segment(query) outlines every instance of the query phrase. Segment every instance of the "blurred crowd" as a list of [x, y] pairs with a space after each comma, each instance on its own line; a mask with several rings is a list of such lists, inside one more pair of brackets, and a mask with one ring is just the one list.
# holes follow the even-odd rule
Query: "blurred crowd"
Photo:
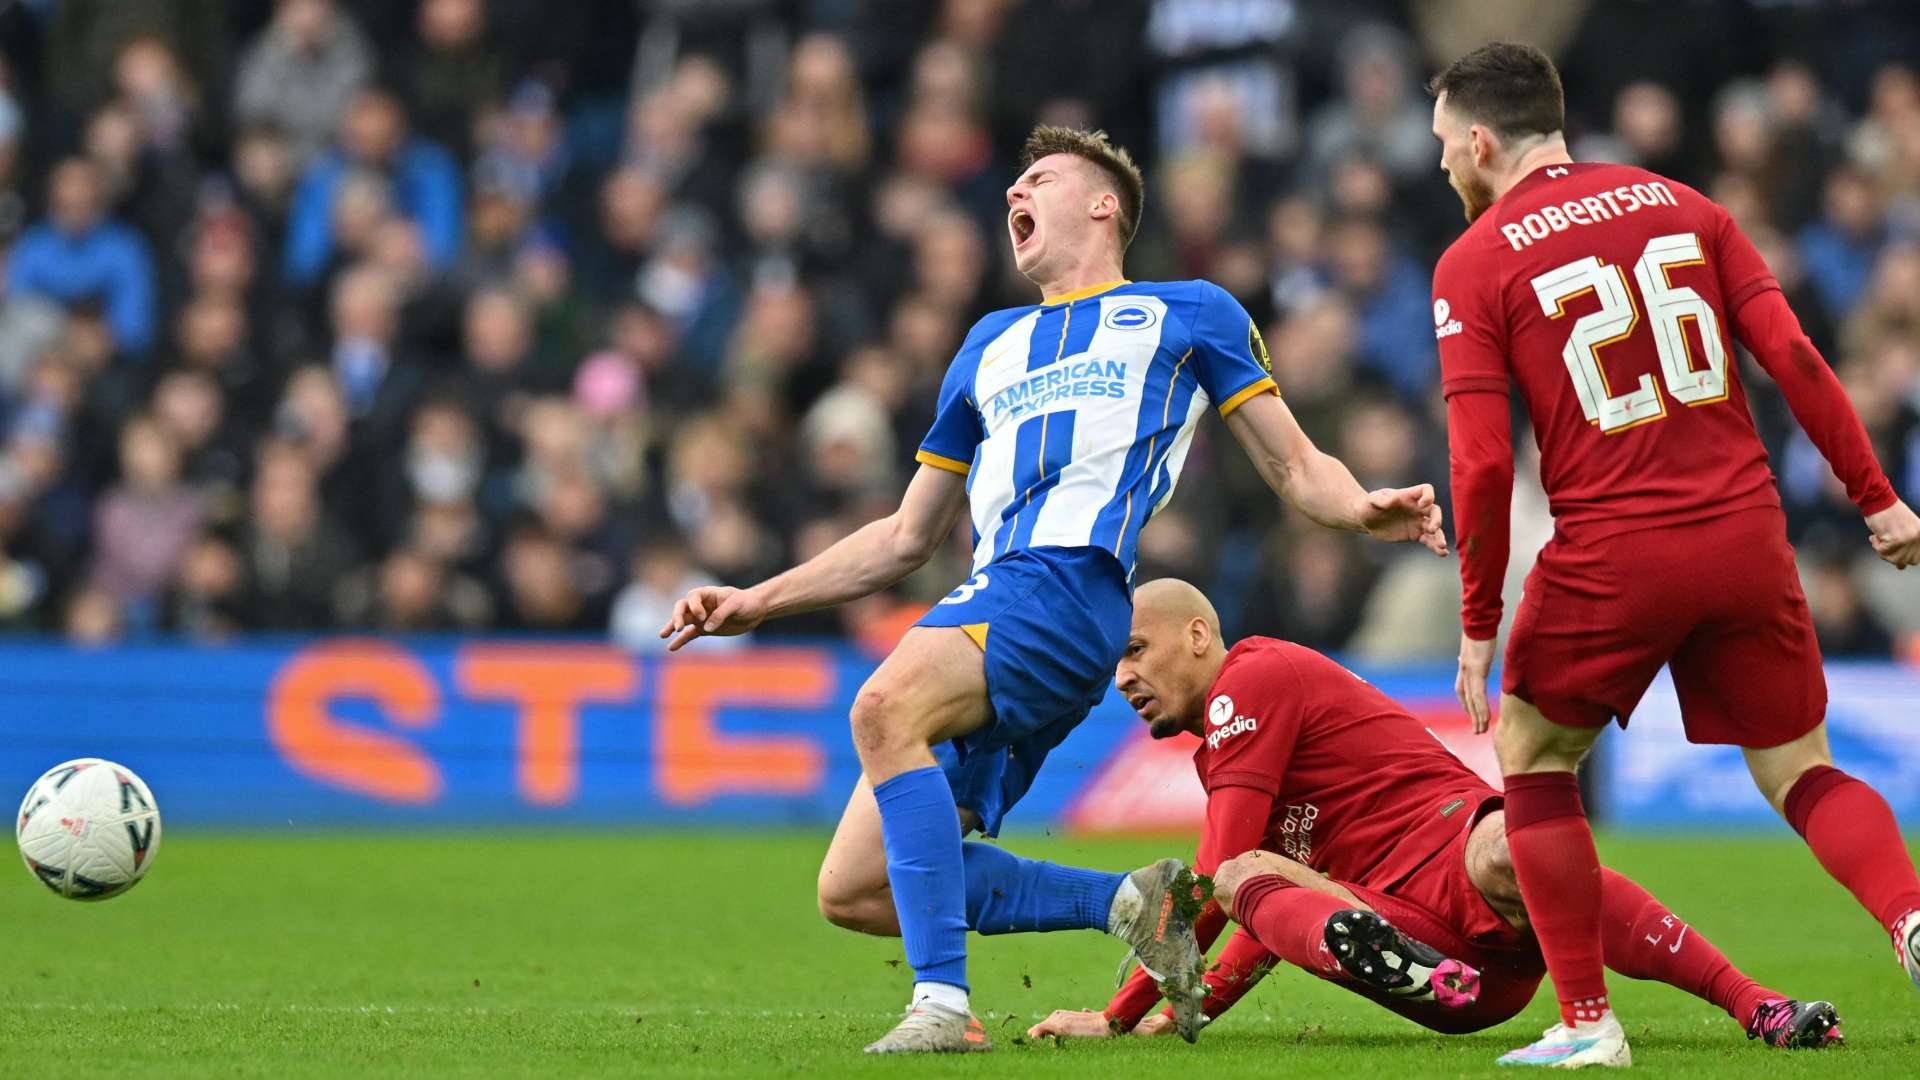
[[[1104, 127], [1143, 161], [1149, 184], [1145, 223], [1127, 261], [1132, 279], [1212, 278], [1240, 299], [1264, 328], [1282, 390], [1307, 431], [1370, 486], [1446, 480], [1428, 280], [1434, 257], [1463, 227], [1430, 134], [1426, 74], [1480, 40], [1517, 34], [1548, 48], [1564, 66], [1575, 156], [1642, 163], [1720, 199], [1754, 238], [1850, 392], [1899, 491], [1920, 503], [1920, 43], [1920, 25], [1892, 2], [1522, 3], [1505, 0], [568, 0], [18, 0], [0, 18], [0, 627], [90, 641], [291, 631], [600, 633], [648, 649], [674, 598], [698, 582], [749, 583], [810, 555], [896, 504], [948, 359], [979, 314], [1037, 298], [1009, 266], [1002, 199], [1024, 131], [1037, 121]], [[1220, 598], [1228, 627], [1379, 657], [1452, 655], [1459, 593], [1453, 564], [1312, 527], [1266, 492], [1220, 425], [1203, 425], [1179, 496], [1143, 535], [1141, 577], [1188, 576]], [[1920, 601], [1874, 570], [1860, 521], [1770, 385], [1746, 370], [1828, 652], [1885, 656], [1920, 625]], [[840, 637], [880, 647], [963, 576], [968, 546], [962, 539], [886, 596], [765, 627], [758, 636]], [[1517, 496], [1516, 551], [1551, 530], [1532, 488]]]

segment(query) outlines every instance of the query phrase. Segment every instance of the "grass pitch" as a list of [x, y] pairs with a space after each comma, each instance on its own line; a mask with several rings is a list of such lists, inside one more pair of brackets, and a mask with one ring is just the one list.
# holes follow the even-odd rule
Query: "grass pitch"
[[[828, 833], [814, 834], [664, 836], [659, 834], [226, 836], [169, 833], [152, 877], [127, 896], [93, 905], [56, 900], [22, 870], [0, 875], [0, 1076], [435, 1077], [841, 1074], [1215, 1077], [1292, 1075], [1493, 1076], [1492, 1059], [1552, 1023], [1549, 995], [1512, 1023], [1475, 1037], [1437, 1037], [1288, 968], [1278, 971], [1191, 1048], [1172, 1038], [1031, 1046], [1020, 1035], [1053, 1007], [1099, 1007], [1108, 995], [1121, 950], [1112, 939], [1089, 933], [974, 938], [974, 1002], [1000, 1049], [970, 1058], [871, 1060], [857, 1051], [892, 1024], [910, 986], [898, 943], [832, 929], [813, 911], [813, 874]], [[1920, 1076], [1920, 998], [1892, 965], [1886, 939], [1792, 839], [1602, 839], [1602, 855], [1646, 884], [1758, 979], [1789, 993], [1836, 1000], [1851, 1044], [1839, 1051], [1783, 1053], [1752, 1044], [1723, 1013], [1661, 985], [1616, 980], [1612, 989], [1640, 1067], [1663, 1076]], [[1094, 841], [1025, 836], [1009, 842], [1019, 852], [1120, 869], [1187, 849], [1189, 842]]]

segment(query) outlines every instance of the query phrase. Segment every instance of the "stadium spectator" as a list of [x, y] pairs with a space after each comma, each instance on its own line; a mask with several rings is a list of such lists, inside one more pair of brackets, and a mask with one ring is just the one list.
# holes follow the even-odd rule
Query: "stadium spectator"
[[1852, 561], [1844, 555], [1833, 553], [1814, 556], [1810, 573], [1806, 573], [1806, 595], [1823, 656], [1885, 659], [1892, 654], [1894, 639], [1888, 630], [1865, 604], [1852, 574]]
[[116, 59], [130, 43], [146, 38], [182, 58], [196, 85], [212, 85], [221, 77], [230, 52], [222, 6], [198, 0], [150, 0], [132, 5], [115, 0], [61, 0], [58, 4], [41, 6], [43, 12], [50, 10], [45, 62], [57, 108], [69, 118], [81, 115], [99, 106], [111, 93]]
[[393, 211], [418, 224], [429, 264], [438, 269], [450, 266], [460, 251], [463, 228], [463, 190], [456, 162], [445, 150], [408, 132], [405, 111], [399, 100], [386, 90], [372, 89], [357, 94], [340, 123], [337, 147], [318, 156], [305, 172], [293, 197], [287, 225], [285, 272], [291, 284], [308, 284], [321, 275], [340, 242], [337, 202], [354, 179], [377, 178], [388, 184]]
[[122, 636], [125, 629], [121, 610], [114, 597], [103, 589], [93, 586], [83, 586], [75, 591], [67, 600], [64, 613], [64, 628], [69, 641], [81, 647], [99, 647], [116, 643]]
[[1342, 97], [1319, 108], [1308, 124], [1307, 164], [1313, 175], [1324, 180], [1340, 162], [1356, 156], [1379, 161], [1399, 183], [1427, 178], [1434, 166], [1429, 108], [1416, 92], [1410, 66], [1410, 42], [1397, 30], [1376, 24], [1355, 29], [1341, 44], [1339, 62]]
[[152, 344], [156, 317], [153, 268], [148, 246], [130, 227], [106, 217], [101, 173], [95, 163], [83, 158], [69, 158], [56, 166], [47, 183], [48, 218], [26, 230], [13, 249], [9, 266], [9, 291], [24, 296], [41, 296], [66, 305], [99, 304], [116, 348], [134, 354], [142, 353]]
[[210, 500], [234, 500], [240, 491], [247, 466], [245, 451], [236, 431], [229, 424], [226, 398], [219, 383], [207, 372], [179, 368], [164, 375], [156, 385], [150, 401], [154, 420], [166, 432], [180, 453], [182, 479]]
[[1575, 139], [1578, 158], [1615, 161], [1638, 166], [1660, 174], [1690, 182], [1696, 178], [1696, 164], [1690, 160], [1680, 102], [1668, 86], [1652, 81], [1637, 81], [1622, 88], [1613, 104], [1610, 130]]
[[246, 520], [245, 556], [253, 586], [246, 622], [251, 628], [280, 630], [326, 628], [333, 626], [334, 587], [351, 571], [360, 556], [354, 543], [329, 516], [320, 498], [318, 478], [309, 458], [289, 442], [268, 442], [258, 455]]
[[1822, 217], [1803, 228], [1797, 238], [1801, 256], [1816, 291], [1830, 311], [1848, 311], [1864, 293], [1876, 259], [1893, 232], [1886, 215], [1882, 193], [1871, 177], [1855, 166], [1845, 165], [1835, 170], [1826, 180]]
[[1234, 111], [1244, 117], [1247, 153], [1271, 161], [1294, 151], [1300, 141], [1297, 74], [1290, 57], [1300, 49], [1305, 32], [1294, 4], [1284, 0], [1152, 0], [1145, 29], [1146, 46], [1155, 62], [1148, 67], [1163, 72], [1156, 88], [1154, 110], [1159, 136], [1159, 155], [1170, 160], [1186, 151], [1201, 126], [1191, 122], [1212, 96], [1227, 95]]
[[423, 633], [479, 630], [491, 619], [492, 601], [480, 583], [448, 570], [441, 562], [415, 549], [401, 548], [377, 564], [362, 568], [343, 580], [337, 601], [342, 624], [364, 627], [386, 633]]
[[58, 304], [44, 296], [18, 293], [8, 286], [9, 273], [0, 272], [0, 401], [11, 397], [43, 355], [61, 340], [65, 331], [66, 315]]
[[605, 630], [606, 610], [584, 591], [575, 574], [574, 552], [563, 539], [531, 520], [518, 525], [509, 532], [500, 557], [502, 600], [500, 624], [517, 631], [542, 633]]
[[318, 155], [333, 135], [343, 113], [374, 74], [374, 53], [360, 29], [332, 0], [279, 0], [272, 22], [246, 50], [236, 71], [234, 113], [243, 124], [270, 124], [288, 139], [295, 162], [304, 164]]
[[246, 568], [240, 555], [231, 544], [212, 533], [204, 533], [196, 537], [183, 556], [165, 601], [165, 628], [200, 641], [223, 641], [249, 628], [250, 606]]
[[152, 415], [141, 415], [128, 422], [120, 434], [121, 482], [107, 491], [96, 507], [90, 585], [113, 598], [137, 625], [152, 626], [158, 621], [150, 605], [171, 577], [177, 563], [199, 529], [206, 512], [202, 495], [181, 481], [181, 449], [172, 432]]
[[[665, 654], [667, 644], [659, 638], [658, 629], [671, 617], [675, 604], [692, 588], [716, 583], [712, 577], [701, 572], [690, 558], [684, 541], [670, 535], [647, 541], [637, 550], [626, 584], [614, 599], [610, 627], [613, 639], [624, 648], [642, 654]], [[720, 651], [728, 651], [752, 644], [752, 635], [725, 640]]]
[[1410, 400], [1420, 400], [1437, 379], [1438, 367], [1431, 331], [1428, 276], [1407, 255], [1395, 250], [1385, 230], [1375, 221], [1356, 217], [1335, 224], [1329, 237], [1332, 281], [1354, 307], [1358, 322], [1357, 357], [1362, 367], [1379, 376]]
[[484, 0], [423, 0], [417, 5], [415, 28], [417, 43], [407, 54], [396, 74], [396, 82], [420, 133], [465, 160], [471, 156], [478, 108], [496, 99], [505, 79], [505, 61], [493, 42]]
[[381, 466], [381, 458], [396, 445], [425, 380], [418, 362], [400, 352], [396, 343], [398, 320], [390, 277], [374, 267], [359, 267], [341, 276], [332, 296], [332, 343], [328, 368], [308, 367], [293, 375], [275, 421], [278, 428], [311, 449], [314, 465], [324, 473], [343, 462], [346, 466], [337, 482], [342, 491], [357, 492]]

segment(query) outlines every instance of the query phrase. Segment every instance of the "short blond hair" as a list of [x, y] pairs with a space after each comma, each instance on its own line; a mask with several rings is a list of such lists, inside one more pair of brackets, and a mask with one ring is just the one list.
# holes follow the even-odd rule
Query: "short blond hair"
[[1120, 204], [1118, 227], [1123, 250], [1129, 246], [1139, 227], [1144, 203], [1144, 181], [1141, 171], [1126, 149], [1112, 144], [1104, 130], [1089, 130], [1041, 124], [1032, 129], [1022, 148], [1021, 167], [1023, 171], [1039, 159], [1056, 154], [1068, 154], [1089, 162], [1102, 171], [1113, 184]]

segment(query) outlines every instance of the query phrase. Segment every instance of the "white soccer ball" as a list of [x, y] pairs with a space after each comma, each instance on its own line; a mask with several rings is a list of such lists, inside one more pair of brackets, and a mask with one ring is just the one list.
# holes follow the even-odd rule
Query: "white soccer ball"
[[59, 764], [42, 775], [29, 789], [17, 817], [16, 838], [25, 863], [38, 880], [60, 896], [78, 900], [99, 900], [118, 895], [139, 882], [151, 866], [161, 841], [161, 822], [155, 801], [146, 784], [126, 767], [97, 758], [83, 758]]

